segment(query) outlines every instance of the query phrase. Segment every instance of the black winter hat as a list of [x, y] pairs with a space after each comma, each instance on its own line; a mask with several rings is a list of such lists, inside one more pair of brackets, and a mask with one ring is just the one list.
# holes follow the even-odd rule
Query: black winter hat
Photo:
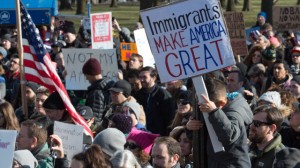
[[64, 34], [65, 33], [69, 33], [76, 34], [76, 31], [74, 26], [72, 25], [68, 26], [65, 28]]
[[188, 104], [192, 105], [194, 101], [194, 97], [192, 93], [192, 91], [188, 90], [184, 91], [183, 91], [179, 94], [178, 99], [179, 100], [183, 100], [183, 101], [188, 103]]
[[129, 82], [125, 80], [120, 80], [116, 82], [112, 87], [113, 88], [108, 89], [111, 91], [118, 92], [122, 92], [125, 97], [129, 97], [131, 93], [131, 86]]
[[101, 74], [101, 67], [100, 63], [97, 59], [93, 58], [91, 58], [83, 65], [82, 70], [83, 74], [90, 75], [97, 75]]
[[61, 110], [65, 109], [65, 106], [63, 101], [61, 97], [58, 92], [54, 91], [56, 92], [54, 92], [47, 98], [43, 104], [43, 107], [49, 109], [56, 109]]
[[130, 116], [122, 114], [114, 114], [111, 119], [115, 125], [113, 126], [125, 134], [127, 134], [131, 132], [132, 126], [132, 120]]
[[289, 147], [285, 148], [276, 153], [275, 158], [273, 165], [273, 168], [300, 168], [300, 150], [295, 148], [287, 148]]

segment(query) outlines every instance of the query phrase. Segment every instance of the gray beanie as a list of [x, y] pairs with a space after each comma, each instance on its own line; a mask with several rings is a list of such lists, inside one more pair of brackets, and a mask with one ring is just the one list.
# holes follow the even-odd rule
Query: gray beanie
[[137, 119], [141, 118], [140, 117], [141, 105], [139, 103], [135, 102], [126, 102], [122, 105], [125, 106], [126, 106], [132, 109], [135, 114]]
[[15, 160], [20, 164], [21, 164], [23, 168], [36, 168], [38, 164], [38, 161], [37, 160], [32, 154], [29, 150], [18, 150], [14, 152], [14, 160]]
[[103, 152], [110, 156], [111, 158], [115, 152], [120, 150], [124, 150], [124, 146], [126, 142], [126, 139], [124, 134], [119, 130], [115, 128], [108, 128], [98, 133], [100, 134], [97, 134], [93, 142], [93, 144], [97, 144], [98, 145], [102, 148]]

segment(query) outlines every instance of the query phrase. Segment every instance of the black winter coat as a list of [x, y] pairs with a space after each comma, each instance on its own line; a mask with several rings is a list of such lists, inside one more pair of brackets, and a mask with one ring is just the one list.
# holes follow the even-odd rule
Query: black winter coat
[[104, 113], [105, 110], [110, 103], [111, 102], [110, 97], [109, 89], [114, 83], [115, 82], [107, 78], [104, 78], [97, 81], [96, 81], [89, 86], [87, 92], [85, 105], [91, 107], [94, 113], [94, 115], [96, 122], [101, 121], [105, 114]]

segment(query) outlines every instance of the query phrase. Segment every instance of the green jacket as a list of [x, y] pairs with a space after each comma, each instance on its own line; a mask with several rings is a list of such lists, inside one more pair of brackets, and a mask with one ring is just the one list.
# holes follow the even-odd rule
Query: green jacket
[[38, 161], [38, 165], [37, 168], [52, 168], [54, 167], [53, 163], [53, 159], [50, 154], [50, 151], [48, 147], [47, 143], [44, 144], [35, 148], [32, 152], [35, 157]]
[[273, 162], [275, 158], [275, 154], [282, 149], [286, 147], [282, 144], [282, 142], [281, 135], [278, 133], [271, 142], [271, 143], [264, 148], [264, 150], [260, 151], [257, 148], [256, 144], [253, 144], [253, 142], [250, 146], [249, 156], [250, 156], [252, 168], [271, 168], [273, 164]]

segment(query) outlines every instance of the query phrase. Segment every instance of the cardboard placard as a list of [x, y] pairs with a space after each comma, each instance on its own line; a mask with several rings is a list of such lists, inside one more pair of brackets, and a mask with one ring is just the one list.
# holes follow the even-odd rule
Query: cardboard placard
[[189, 0], [171, 4], [166, 6], [148, 9], [141, 12], [141, 16], [143, 21], [149, 43], [154, 56], [159, 75], [162, 83], [198, 75], [206, 73], [235, 64], [234, 57], [230, 43], [228, 32], [225, 25], [220, 5], [217, 0], [204, 0], [199, 3], [199, 0]]
[[13, 130], [0, 130], [0, 159], [1, 167], [5, 167], [9, 168], [12, 167], [14, 152], [15, 148], [15, 144], [17, 135], [17, 131]]
[[61, 122], [55, 121], [54, 124], [54, 134], [59, 136], [62, 140], [64, 152], [67, 156], [68, 160], [71, 161], [73, 156], [78, 153], [82, 152], [83, 148], [83, 130], [84, 130], [82, 126], [72, 124], [68, 124]]
[[144, 28], [136, 30], [135, 29], [134, 34], [137, 47], [138, 53], [139, 54], [143, 56], [143, 64], [144, 68], [146, 66], [154, 67], [155, 61], [149, 45], [148, 39], [147, 38], [146, 33]]
[[92, 48], [95, 49], [112, 49], [113, 47], [112, 25], [112, 16], [111, 12], [104, 12], [106, 13], [101, 13], [91, 14], [90, 20], [91, 28], [91, 34]]
[[287, 31], [291, 30], [294, 31], [298, 31], [300, 28], [300, 6], [273, 6], [273, 25], [272, 25], [274, 30], [282, 31], [286, 30]]
[[136, 54], [138, 53], [137, 50], [136, 44], [134, 43], [121, 42], [120, 45], [121, 55], [121, 59], [124, 61], [129, 61], [132, 54]]
[[[214, 131], [213, 127], [208, 118], [208, 113], [202, 113], [204, 118], [209, 135], [212, 143], [213, 148], [215, 153], [218, 152], [223, 151], [225, 150], [221, 142], [219, 141], [215, 131]], [[209, 96], [207, 92], [205, 84], [202, 76], [197, 76], [192, 78], [194, 86], [196, 86], [198, 87], [195, 87], [196, 93], [200, 104], [201, 103], [203, 102], [201, 95], [203, 95], [202, 94], [209, 98]]]
[[242, 12], [226, 12], [225, 11], [224, 16], [230, 37], [230, 40], [232, 48], [234, 55], [248, 55], [248, 50], [246, 42], [245, 25], [244, 21], [243, 14]]
[[82, 72], [82, 68], [85, 62], [90, 58], [95, 58], [100, 62], [101, 66], [101, 73], [103, 77], [107, 77], [111, 79], [116, 81], [118, 78], [118, 69], [116, 51], [115, 49], [108, 49], [104, 50], [98, 49], [77, 49], [73, 48], [75, 49], [62, 49], [63, 55], [64, 55], [65, 69], [67, 71], [67, 75], [65, 80], [66, 84], [66, 89], [69, 90], [87, 90], [87, 88], [90, 84], [85, 78], [84, 74]]

